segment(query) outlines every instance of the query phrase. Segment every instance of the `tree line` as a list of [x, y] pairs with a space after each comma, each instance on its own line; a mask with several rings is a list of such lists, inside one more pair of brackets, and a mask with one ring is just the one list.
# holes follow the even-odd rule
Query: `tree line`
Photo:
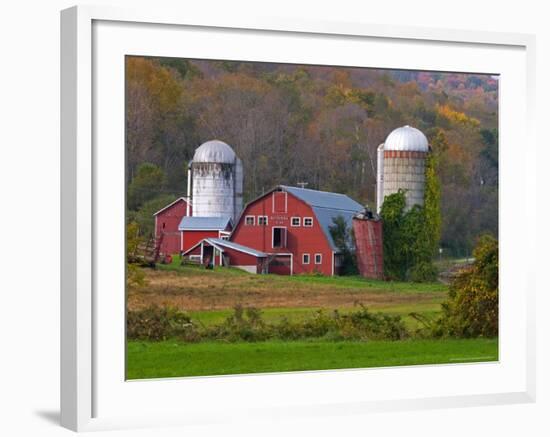
[[345, 193], [359, 202], [373, 207], [375, 203], [376, 149], [393, 129], [409, 123], [425, 132], [438, 157], [437, 175], [441, 183], [441, 244], [450, 254], [463, 255], [470, 253], [477, 235], [487, 232], [497, 235], [498, 230], [498, 82], [491, 76], [300, 65], [135, 57], [126, 58], [126, 129], [128, 206], [128, 219], [138, 222], [144, 234], [152, 232], [152, 213], [176, 197], [185, 194], [187, 165], [197, 147], [207, 140], [220, 139], [231, 145], [244, 164], [244, 201], [249, 200], [278, 184], [294, 185], [306, 181], [308, 188]]

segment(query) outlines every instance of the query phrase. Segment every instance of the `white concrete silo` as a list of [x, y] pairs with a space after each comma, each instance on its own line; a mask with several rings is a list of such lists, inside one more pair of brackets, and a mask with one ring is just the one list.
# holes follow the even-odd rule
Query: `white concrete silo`
[[242, 209], [243, 193], [243, 174], [242, 163], [230, 146], [223, 141], [213, 140], [204, 143], [196, 149], [189, 169], [192, 188], [192, 215], [203, 217], [218, 217], [229, 216], [235, 222]]
[[430, 149], [427, 138], [420, 130], [407, 125], [396, 129], [391, 132], [384, 143], [378, 147], [377, 194], [377, 211], [380, 212], [385, 196], [395, 193], [400, 189], [405, 190], [406, 206], [407, 211], [415, 204], [424, 205], [425, 177], [425, 162]]

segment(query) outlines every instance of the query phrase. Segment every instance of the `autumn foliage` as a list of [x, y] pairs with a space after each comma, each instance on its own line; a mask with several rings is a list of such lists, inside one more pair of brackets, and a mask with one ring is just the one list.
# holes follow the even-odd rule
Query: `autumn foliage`
[[498, 206], [498, 81], [487, 75], [423, 72], [301, 65], [137, 57], [129, 55], [126, 59], [126, 124], [128, 217], [149, 233], [152, 228], [148, 211], [162, 199], [175, 198], [186, 192], [186, 168], [196, 148], [206, 140], [219, 139], [231, 145], [242, 160], [244, 167], [244, 201], [252, 199], [278, 184], [295, 185], [299, 182], [307, 182], [309, 188], [343, 193], [370, 207], [375, 205], [376, 149], [394, 128], [408, 124], [423, 130], [438, 153], [437, 175], [441, 183], [441, 242], [450, 254], [463, 255], [471, 252], [476, 237], [485, 231], [497, 235], [498, 223], [495, 212]]
[[490, 236], [484, 235], [479, 240], [474, 252], [475, 261], [471, 267], [463, 270], [453, 279], [450, 288], [448, 301], [443, 304], [443, 316], [435, 326], [436, 334], [460, 337], [494, 337], [498, 335], [498, 241]]

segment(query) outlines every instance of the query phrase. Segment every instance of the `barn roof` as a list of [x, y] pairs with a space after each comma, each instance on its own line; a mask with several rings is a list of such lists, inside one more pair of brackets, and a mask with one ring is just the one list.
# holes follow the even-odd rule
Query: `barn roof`
[[232, 224], [232, 220], [229, 216], [217, 217], [206, 217], [190, 216], [186, 216], [182, 218], [182, 219], [178, 227], [179, 231], [192, 230], [224, 230], [230, 224]]
[[335, 252], [339, 252], [339, 249], [336, 245], [334, 241], [330, 232], [330, 227], [334, 225], [333, 219], [339, 216], [342, 216], [345, 222], [348, 229], [352, 229], [352, 220], [353, 216], [357, 214], [358, 210], [353, 211], [349, 211], [340, 209], [332, 209], [324, 208], [312, 207], [316, 217], [328, 241], [332, 248]]
[[307, 203], [313, 207], [325, 208], [337, 210], [355, 211], [359, 211], [363, 209], [363, 206], [346, 195], [337, 193], [294, 187], [281, 185], [280, 188], [292, 194]]
[[339, 250], [334, 241], [330, 232], [330, 227], [334, 225], [333, 219], [339, 216], [343, 217], [347, 227], [351, 229], [353, 216], [359, 212], [364, 210], [363, 206], [346, 195], [342, 194], [288, 186], [280, 186], [281, 189], [290, 193], [306, 203], [310, 205], [329, 243], [334, 251], [338, 252]]
[[170, 208], [175, 205], [181, 201], [182, 201], [187, 204], [187, 199], [183, 197], [180, 197], [175, 200], [159, 210], [152, 215], [155, 216], [164, 211]]

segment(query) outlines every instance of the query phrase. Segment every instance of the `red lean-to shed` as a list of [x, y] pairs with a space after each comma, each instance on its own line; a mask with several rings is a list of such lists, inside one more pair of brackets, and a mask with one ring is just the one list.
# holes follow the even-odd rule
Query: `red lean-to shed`
[[182, 253], [187, 251], [205, 238], [223, 238], [228, 239], [233, 226], [232, 220], [229, 216], [219, 217], [199, 217], [192, 216], [188, 217], [183, 217], [178, 228], [181, 233], [180, 238], [180, 249]]
[[155, 222], [155, 240], [158, 245], [160, 242], [160, 253], [168, 255], [176, 254], [180, 253], [181, 247], [181, 239], [180, 232], [178, 228], [181, 221], [187, 212], [187, 199], [180, 197], [154, 214]]
[[[294, 274], [318, 272], [327, 275], [338, 274], [341, 261], [340, 249], [336, 246], [330, 231], [336, 217], [342, 217], [347, 227], [351, 229], [353, 216], [364, 209], [361, 204], [342, 194], [285, 186], [281, 185], [266, 193], [246, 205], [230, 237], [230, 241], [267, 254], [267, 272], [282, 274]], [[235, 265], [232, 260], [230, 265]]]
[[233, 266], [247, 271], [251, 273], [262, 273], [266, 272], [268, 255], [262, 252], [219, 238], [205, 238], [186, 251], [183, 255], [197, 260], [203, 265], [212, 267], [219, 266]]

